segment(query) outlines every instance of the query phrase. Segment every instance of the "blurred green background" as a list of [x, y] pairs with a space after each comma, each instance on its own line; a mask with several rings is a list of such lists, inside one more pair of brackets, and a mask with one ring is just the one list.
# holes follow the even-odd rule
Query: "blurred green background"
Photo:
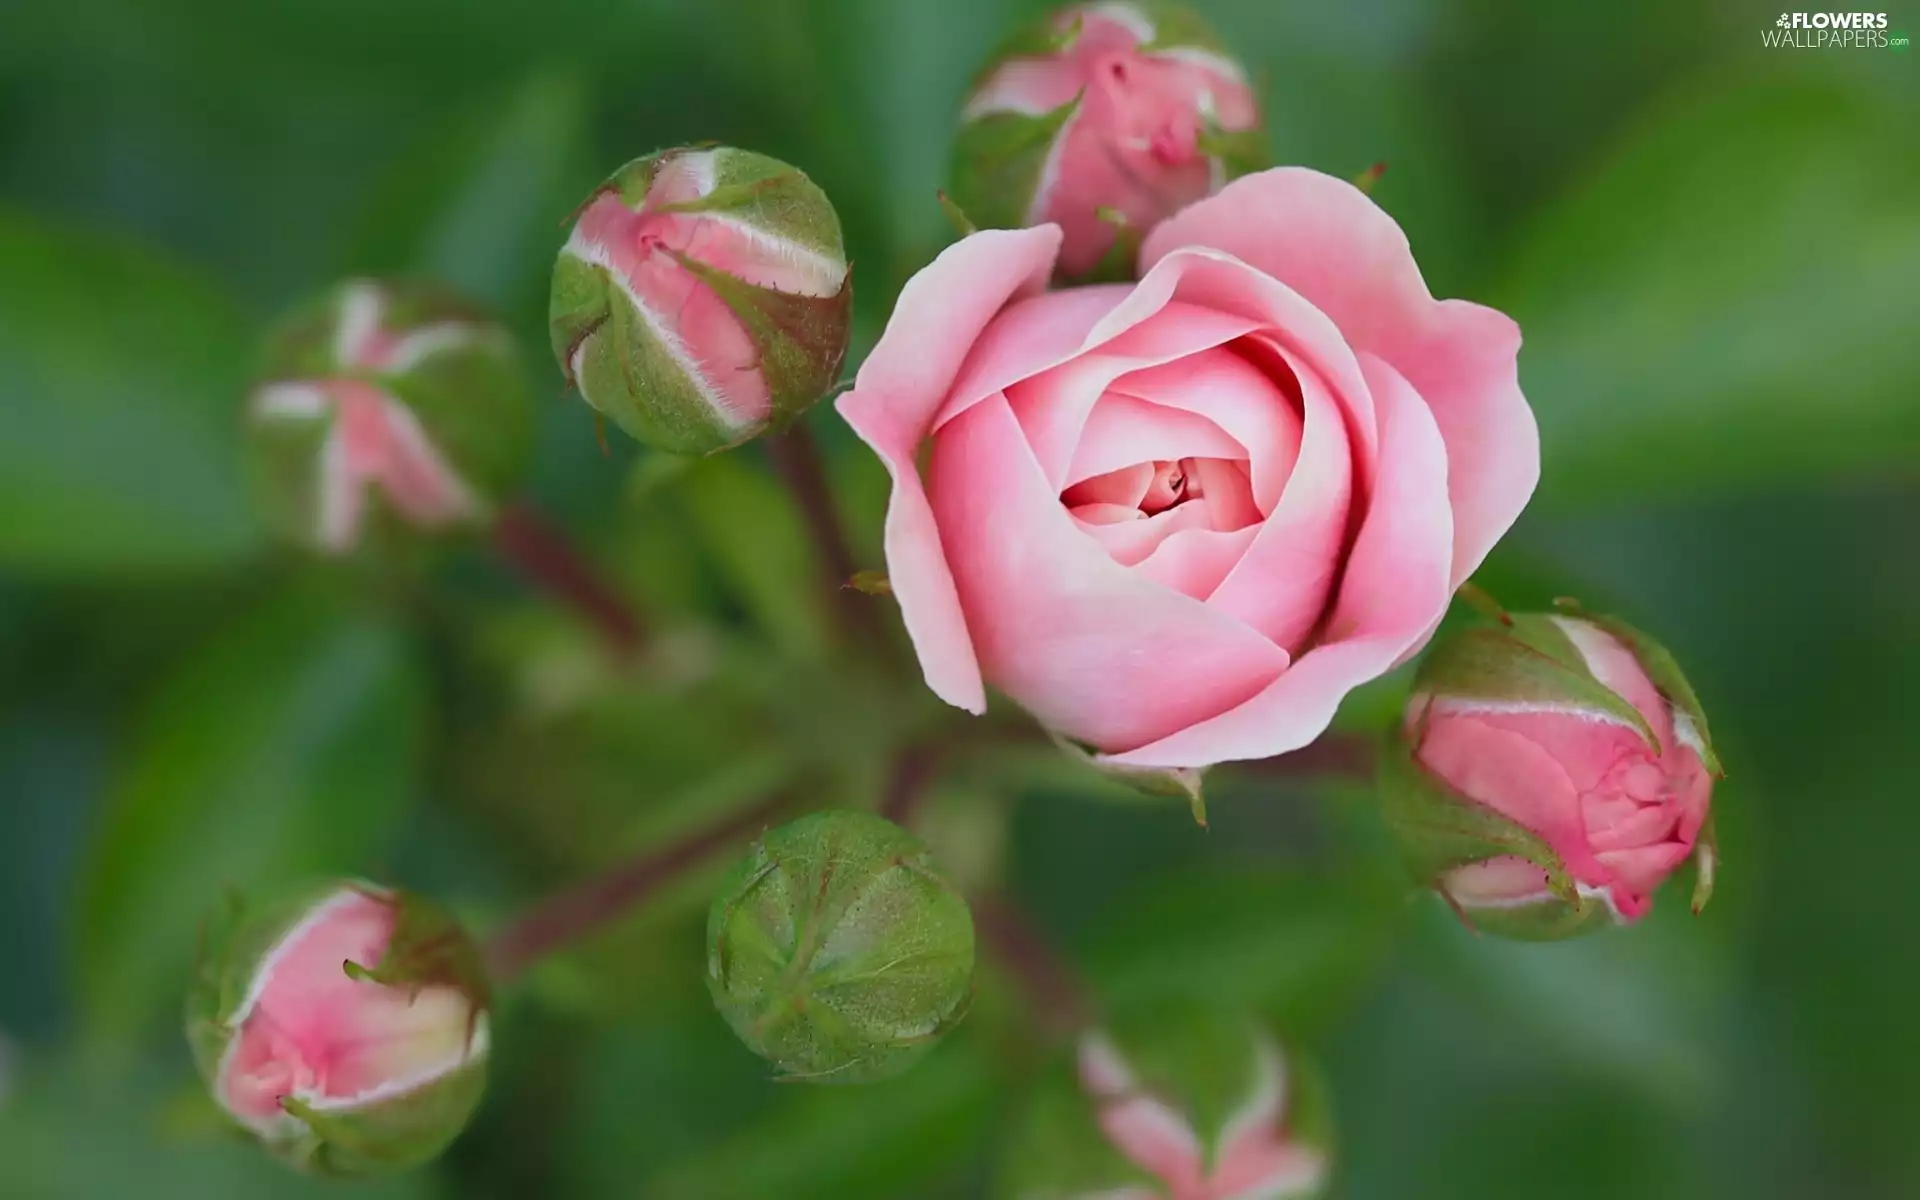
[[[325, 1191], [212, 1130], [172, 1023], [200, 909], [225, 886], [320, 869], [366, 871], [435, 891], [485, 924], [552, 884], [784, 787], [826, 803], [870, 803], [885, 749], [933, 717], [840, 661], [794, 512], [753, 449], [683, 470], [616, 445], [606, 458], [543, 352], [546, 275], [568, 211], [614, 165], [661, 145], [714, 138], [775, 154], [807, 169], [840, 206], [859, 285], [858, 349], [872, 341], [899, 284], [948, 238], [933, 196], [966, 80], [1025, 0], [13, 0], [0, 6], [0, 1197], [303, 1197]], [[1695, 920], [1672, 890], [1647, 925], [1573, 944], [1526, 948], [1475, 939], [1389, 884], [1363, 795], [1223, 777], [1207, 836], [1175, 809], [1121, 804], [1058, 763], [954, 758], [926, 815], [937, 850], [960, 877], [1000, 881], [1114, 998], [1195, 987], [1266, 1012], [1324, 1055], [1340, 1119], [1344, 1198], [1852, 1200], [1920, 1196], [1920, 962], [1912, 847], [1920, 843], [1920, 153], [1920, 62], [1911, 51], [1762, 50], [1774, 13], [1748, 0], [1547, 5], [1526, 0], [1216, 0], [1202, 5], [1263, 83], [1278, 157], [1344, 175], [1387, 161], [1376, 198], [1404, 223], [1434, 291], [1504, 306], [1527, 332], [1521, 375], [1546, 439], [1542, 491], [1480, 579], [1516, 607], [1572, 592], [1665, 638], [1706, 700], [1731, 777], [1717, 795], [1726, 865], [1715, 905]], [[775, 1088], [710, 1010], [697, 974], [706, 876], [514, 991], [502, 1020], [494, 1085], [478, 1126], [435, 1169], [364, 1187], [370, 1197], [968, 1197], [987, 1193], [995, 1150], [1039, 1057], [1012, 992], [988, 971], [969, 1025], [903, 1080], [865, 1089]], [[661, 640], [638, 679], [608, 674], [591, 639], [473, 550], [395, 598], [266, 548], [238, 487], [235, 416], [255, 335], [277, 311], [349, 271], [436, 274], [499, 308], [526, 339], [546, 404], [531, 493], [624, 581]], [[875, 565], [883, 480], [829, 411], [813, 418], [865, 565]], [[1354, 724], [1394, 703], [1391, 682], [1353, 706]]]

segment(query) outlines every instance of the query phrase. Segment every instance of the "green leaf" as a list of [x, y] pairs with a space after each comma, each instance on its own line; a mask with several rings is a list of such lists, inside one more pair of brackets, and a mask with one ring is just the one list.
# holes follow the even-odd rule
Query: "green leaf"
[[16, 1090], [0, 1108], [0, 1194], [25, 1200], [90, 1200], [97, 1197], [139, 1197], [143, 1200], [324, 1200], [350, 1194], [358, 1200], [426, 1200], [437, 1193], [432, 1176], [420, 1173], [363, 1182], [345, 1194], [336, 1183], [292, 1171], [246, 1139], [230, 1135], [208, 1101], [195, 1102], [200, 1094], [171, 1092], [180, 1082], [175, 1073], [141, 1061], [128, 1071], [108, 1071], [72, 1052], [28, 1063]]
[[279, 884], [302, 876], [366, 872], [401, 813], [412, 785], [421, 732], [422, 688], [396, 631], [300, 591], [272, 601], [197, 650], [160, 687], [139, 720], [81, 876], [77, 966], [84, 1017], [93, 1034], [110, 1042], [141, 1033], [158, 1011], [172, 1008], [190, 972], [199, 923], [229, 889]]
[[675, 499], [732, 596], [768, 638], [788, 652], [803, 656], [817, 654], [827, 641], [827, 615], [821, 600], [823, 571], [795, 506], [775, 478], [734, 457], [714, 456], [692, 466], [676, 485]]
[[60, 575], [180, 571], [219, 565], [243, 555], [255, 545], [256, 529], [237, 468], [238, 406], [248, 350], [245, 325], [227, 299], [196, 274], [131, 243], [0, 209], [0, 563]]
[[586, 137], [587, 103], [584, 91], [573, 78], [537, 74], [493, 102], [435, 129], [395, 165], [366, 214], [354, 262], [358, 269], [421, 275], [437, 279], [495, 307], [505, 308], [524, 298], [547, 275], [562, 237], [557, 227], [594, 183]]
[[1912, 353], [1912, 331], [1920, 326], [1920, 219], [1920, 160], [1898, 151], [1911, 134], [1895, 106], [1811, 72], [1768, 70], [1764, 75], [1710, 80], [1656, 112], [1605, 159], [1589, 184], [1541, 218], [1495, 298], [1523, 327], [1522, 379], [1541, 422], [1544, 468], [1540, 499], [1551, 504], [1761, 485], [1774, 480], [1899, 468], [1920, 459], [1920, 360]]
[[1203, 997], [1211, 1003], [1248, 1008], [1276, 1018], [1289, 1035], [1302, 1035], [1343, 1008], [1382, 962], [1401, 904], [1395, 888], [1355, 873], [1324, 875], [1267, 866], [1255, 870], [1217, 865], [1169, 874], [1103, 915], [1074, 956], [1105, 1000], [1117, 1005]]
[[1002, 1092], [979, 1045], [955, 1040], [898, 1080], [865, 1088], [787, 1088], [786, 1103], [718, 1145], [706, 1147], [652, 1179], [635, 1193], [663, 1200], [704, 1200], [711, 1197], [926, 1196], [939, 1180], [953, 1176], [981, 1153], [979, 1144]]

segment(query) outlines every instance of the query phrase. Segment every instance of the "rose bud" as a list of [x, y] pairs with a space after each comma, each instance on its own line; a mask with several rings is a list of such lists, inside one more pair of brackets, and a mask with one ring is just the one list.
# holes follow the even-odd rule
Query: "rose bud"
[[270, 526], [295, 541], [333, 555], [355, 550], [374, 529], [385, 535], [473, 526], [487, 518], [491, 504], [516, 480], [528, 456], [532, 415], [530, 387], [510, 338], [501, 327], [458, 298], [431, 285], [351, 280], [287, 318], [267, 340], [263, 380], [249, 396], [247, 430], [253, 487]]
[[1618, 620], [1584, 614], [1512, 615], [1509, 626], [1464, 630], [1445, 639], [1423, 660], [1406, 714], [1405, 743], [1392, 753], [1381, 783], [1386, 810], [1421, 881], [1434, 887], [1478, 928], [1502, 935], [1541, 941], [1643, 917], [1660, 882], [1690, 857], [1697, 862], [1696, 912], [1711, 891], [1714, 849], [1708, 820], [1711, 790], [1719, 769], [1699, 701], [1669, 654], [1656, 643]]
[[1227, 180], [1268, 164], [1257, 103], [1244, 72], [1200, 19], [1183, 9], [1158, 4], [1096, 3], [1060, 9], [1009, 41], [983, 73], [963, 111], [952, 171], [952, 199], [981, 226], [1013, 228], [1053, 221], [1066, 234], [1057, 267], [1060, 275], [1128, 277], [1141, 237], [1180, 207], [1216, 191]]
[[566, 379], [589, 403], [643, 443], [679, 454], [704, 454], [726, 449], [790, 422], [824, 396], [835, 384], [847, 348], [852, 284], [836, 213], [825, 195], [799, 169], [742, 149], [680, 149], [660, 151], [623, 166], [586, 201], [556, 262], [550, 306], [551, 343]]
[[813, 814], [766, 833], [734, 869], [713, 905], [708, 922], [708, 986], [718, 1010], [749, 1048], [779, 1068], [788, 1079], [827, 1083], [869, 1082], [897, 1075], [919, 1059], [964, 1016], [971, 997], [975, 937], [969, 909], [916, 837], [878, 816], [852, 810]]
[[1461, 584], [1525, 507], [1540, 469], [1536, 425], [1517, 381], [1518, 328], [1503, 314], [1471, 303], [1431, 298], [1395, 222], [1350, 183], [1297, 167], [1249, 175], [1162, 223], [1143, 243], [1140, 283], [1045, 291], [1063, 238], [1056, 226], [978, 232], [954, 245], [906, 285], [885, 331], [837, 408], [893, 476], [885, 538], [888, 578], [930, 688], [954, 706], [984, 712], [987, 683], [1111, 766], [1185, 768], [1284, 754], [1318, 738], [1347, 692], [1402, 663], [1428, 639]]
[[1322, 1088], [1269, 1033], [1251, 1021], [1199, 1010], [1154, 1013], [1154, 1021], [1086, 1033], [1079, 1045], [1073, 1078], [1056, 1080], [1037, 1095], [1005, 1166], [1002, 1193], [1012, 1200], [1302, 1200], [1322, 1195], [1331, 1177], [1331, 1132]]
[[220, 1109], [279, 1156], [300, 1168], [324, 1174], [362, 1174], [414, 1166], [438, 1155], [464, 1127], [483, 1095], [489, 1042], [488, 993], [477, 947], [451, 915], [430, 900], [361, 883], [337, 883], [264, 908], [252, 908], [237, 898], [206, 930], [198, 981], [188, 999], [187, 1034], [197, 1065]]

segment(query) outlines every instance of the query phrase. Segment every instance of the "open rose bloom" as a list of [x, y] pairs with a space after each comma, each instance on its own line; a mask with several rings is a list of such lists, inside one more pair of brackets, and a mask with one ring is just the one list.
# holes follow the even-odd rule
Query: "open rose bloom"
[[486, 1003], [471, 942], [446, 916], [422, 900], [350, 884], [227, 931], [192, 1000], [189, 1037], [217, 1103], [238, 1123], [296, 1164], [323, 1172], [344, 1173], [410, 1165], [434, 1156], [459, 1132], [481, 1097], [488, 1046]]
[[1282, 1044], [1258, 1026], [1205, 1011], [1173, 1010], [1124, 1031], [1094, 1030], [1080, 1039], [1072, 1085], [1043, 1091], [1018, 1133], [1004, 1192], [1015, 1200], [1305, 1200], [1323, 1195], [1332, 1175], [1327, 1114], [1317, 1088], [1307, 1088]]
[[1496, 310], [1430, 296], [1396, 223], [1348, 182], [1290, 167], [1248, 176], [1162, 222], [1143, 243], [1138, 283], [1044, 291], [1062, 242], [1056, 226], [978, 233], [951, 247], [907, 285], [887, 329], [838, 409], [892, 472], [885, 550], [892, 584], [930, 688], [952, 704], [980, 713], [991, 683], [1056, 731], [1122, 767], [1183, 768], [1283, 754], [1317, 738], [1348, 691], [1412, 655], [1434, 631], [1453, 593], [1522, 510], [1538, 477], [1537, 429], [1517, 381], [1518, 327]]
[[1266, 163], [1258, 107], [1245, 73], [1198, 18], [1170, 5], [1111, 2], [1063, 7], [1022, 36], [984, 74], [964, 108], [953, 173], [954, 197], [965, 211], [983, 224], [1004, 228], [1056, 222], [1066, 238], [1056, 267], [1065, 278], [1094, 273], [1115, 246], [1137, 247], [1140, 235], [1185, 205], [1218, 189], [1225, 180]]
[[1715, 863], [1709, 816], [1711, 791], [1719, 768], [1695, 694], [1664, 649], [1620, 622], [1582, 615], [1521, 615], [1499, 629], [1471, 629], [1443, 640], [1424, 661], [1405, 723], [1405, 762], [1391, 764], [1383, 782], [1388, 814], [1402, 835], [1421, 875], [1480, 929], [1525, 938], [1553, 938], [1642, 917], [1659, 885], [1689, 858], [1697, 863], [1696, 910], [1710, 895]]

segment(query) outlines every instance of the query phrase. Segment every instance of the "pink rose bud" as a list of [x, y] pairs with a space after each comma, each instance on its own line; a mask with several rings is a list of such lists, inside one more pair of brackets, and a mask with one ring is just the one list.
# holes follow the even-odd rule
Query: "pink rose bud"
[[1331, 1129], [1321, 1087], [1277, 1039], [1252, 1021], [1197, 1009], [1151, 1013], [1152, 1021], [1093, 1031], [1081, 1038], [1072, 1080], [1060, 1080], [1040, 1093], [1006, 1161], [1004, 1194], [1017, 1200], [1308, 1200], [1323, 1195], [1331, 1177]]
[[471, 527], [487, 519], [491, 506], [517, 479], [531, 447], [531, 389], [511, 340], [502, 328], [462, 300], [432, 285], [353, 280], [339, 286], [283, 321], [267, 342], [262, 382], [252, 391], [246, 412], [253, 487], [270, 526], [291, 539], [330, 555], [351, 552], [369, 540]]
[[1066, 277], [1128, 277], [1140, 239], [1163, 218], [1268, 161], [1257, 103], [1244, 72], [1199, 18], [1174, 6], [1142, 3], [1089, 3], [1059, 10], [1008, 42], [984, 72], [963, 111], [952, 176], [952, 199], [981, 226], [1009, 228], [1053, 222], [1066, 232], [1057, 270]]
[[251, 909], [236, 899], [207, 932], [198, 981], [188, 1000], [187, 1033], [198, 1066], [216, 1102], [231, 1119], [292, 1165], [322, 1174], [360, 1174], [413, 1166], [437, 1156], [463, 1128], [482, 1098], [489, 1044], [488, 993], [477, 947], [445, 909], [419, 897], [359, 883], [340, 883], [265, 909]]
[[659, 152], [623, 166], [587, 200], [556, 263], [550, 306], [551, 343], [564, 375], [589, 403], [643, 443], [679, 454], [704, 454], [728, 448], [791, 422], [833, 388], [847, 348], [852, 287], [837, 215], [825, 195], [802, 172], [776, 160], [739, 149], [682, 149]]
[[1390, 755], [1382, 796], [1416, 871], [1480, 929], [1539, 941], [1636, 920], [1649, 910], [1654, 890], [1684, 861], [1697, 863], [1696, 912], [1710, 894], [1715, 860], [1708, 810], [1714, 778], [1721, 774], [1698, 699], [1670, 655], [1648, 637], [1612, 618], [1570, 613], [1515, 615], [1505, 627], [1466, 630], [1441, 641], [1422, 663], [1406, 715], [1404, 752]]

